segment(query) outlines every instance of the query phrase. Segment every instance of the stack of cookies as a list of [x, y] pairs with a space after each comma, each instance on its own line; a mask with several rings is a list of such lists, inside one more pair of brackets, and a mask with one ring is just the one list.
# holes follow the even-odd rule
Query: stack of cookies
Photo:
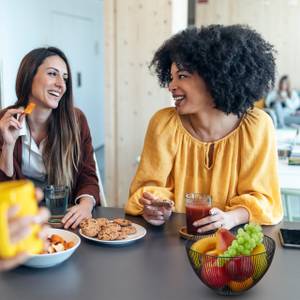
[[106, 218], [99, 218], [95, 219], [91, 218], [89, 219], [85, 219], [79, 224], [83, 234], [89, 237], [97, 238], [100, 240], [109, 241], [127, 239], [128, 235], [136, 233], [136, 228], [133, 226], [131, 221], [124, 219], [119, 218], [110, 220]]

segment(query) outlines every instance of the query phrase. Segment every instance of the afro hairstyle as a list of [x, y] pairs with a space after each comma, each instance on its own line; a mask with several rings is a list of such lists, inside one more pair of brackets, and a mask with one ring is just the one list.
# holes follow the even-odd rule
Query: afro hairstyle
[[229, 26], [217, 25], [211, 25], [199, 28], [193, 27], [188, 28], [178, 33], [167, 40], [163, 44], [155, 53], [150, 65], [154, 70], [162, 87], [168, 86], [170, 79], [170, 71], [172, 63], [175, 63], [179, 69], [183, 69], [192, 73], [197, 72], [204, 80], [214, 100], [215, 108], [220, 110], [227, 114], [231, 113], [240, 116], [246, 112], [249, 108], [253, 108], [254, 102], [265, 96], [274, 85], [275, 71], [275, 51], [272, 45], [265, 41], [260, 34], [246, 25], [233, 25]]

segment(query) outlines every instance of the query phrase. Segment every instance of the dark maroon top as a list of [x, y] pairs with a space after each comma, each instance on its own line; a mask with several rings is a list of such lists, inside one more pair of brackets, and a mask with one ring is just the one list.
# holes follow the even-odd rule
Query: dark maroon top
[[[78, 168], [78, 172], [74, 170], [74, 181], [70, 197], [72, 203], [74, 203], [74, 199], [79, 196], [83, 194], [88, 194], [94, 196], [97, 205], [100, 205], [100, 197], [98, 179], [96, 173], [94, 157], [94, 153], [92, 145], [92, 141], [88, 124], [85, 115], [79, 109], [75, 108], [75, 110], [79, 124], [80, 129], [81, 145], [81, 157]], [[14, 174], [12, 177], [8, 177], [1, 169], [0, 172], [0, 182], [5, 181], [21, 179], [27, 179], [22, 173], [21, 167], [22, 165], [22, 139], [23, 138], [19, 137], [16, 142], [14, 150]], [[0, 132], [0, 151], [2, 150], [3, 140]], [[0, 111], [0, 119], [1, 119], [6, 110], [7, 109]]]

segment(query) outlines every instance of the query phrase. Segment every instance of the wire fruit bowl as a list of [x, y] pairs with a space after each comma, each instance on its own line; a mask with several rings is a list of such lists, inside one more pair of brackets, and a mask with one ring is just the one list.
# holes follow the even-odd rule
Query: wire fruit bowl
[[264, 235], [262, 243], [267, 251], [252, 255], [228, 257], [203, 254], [191, 249], [191, 247], [196, 240], [197, 239], [191, 239], [186, 242], [186, 251], [191, 265], [195, 273], [204, 284], [219, 294], [224, 295], [238, 295], [253, 287], [264, 275], [266, 273], [272, 262], [276, 247], [275, 242], [271, 237]]

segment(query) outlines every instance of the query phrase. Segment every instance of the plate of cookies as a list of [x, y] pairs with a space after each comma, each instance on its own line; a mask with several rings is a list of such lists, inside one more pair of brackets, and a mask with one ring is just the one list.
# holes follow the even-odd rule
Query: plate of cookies
[[132, 242], [142, 238], [146, 235], [146, 229], [140, 225], [133, 223], [129, 220], [120, 218], [111, 219], [103, 218], [92, 218], [83, 220], [80, 224], [79, 234], [83, 237], [89, 240], [104, 244], [115, 245], [120, 245]]

